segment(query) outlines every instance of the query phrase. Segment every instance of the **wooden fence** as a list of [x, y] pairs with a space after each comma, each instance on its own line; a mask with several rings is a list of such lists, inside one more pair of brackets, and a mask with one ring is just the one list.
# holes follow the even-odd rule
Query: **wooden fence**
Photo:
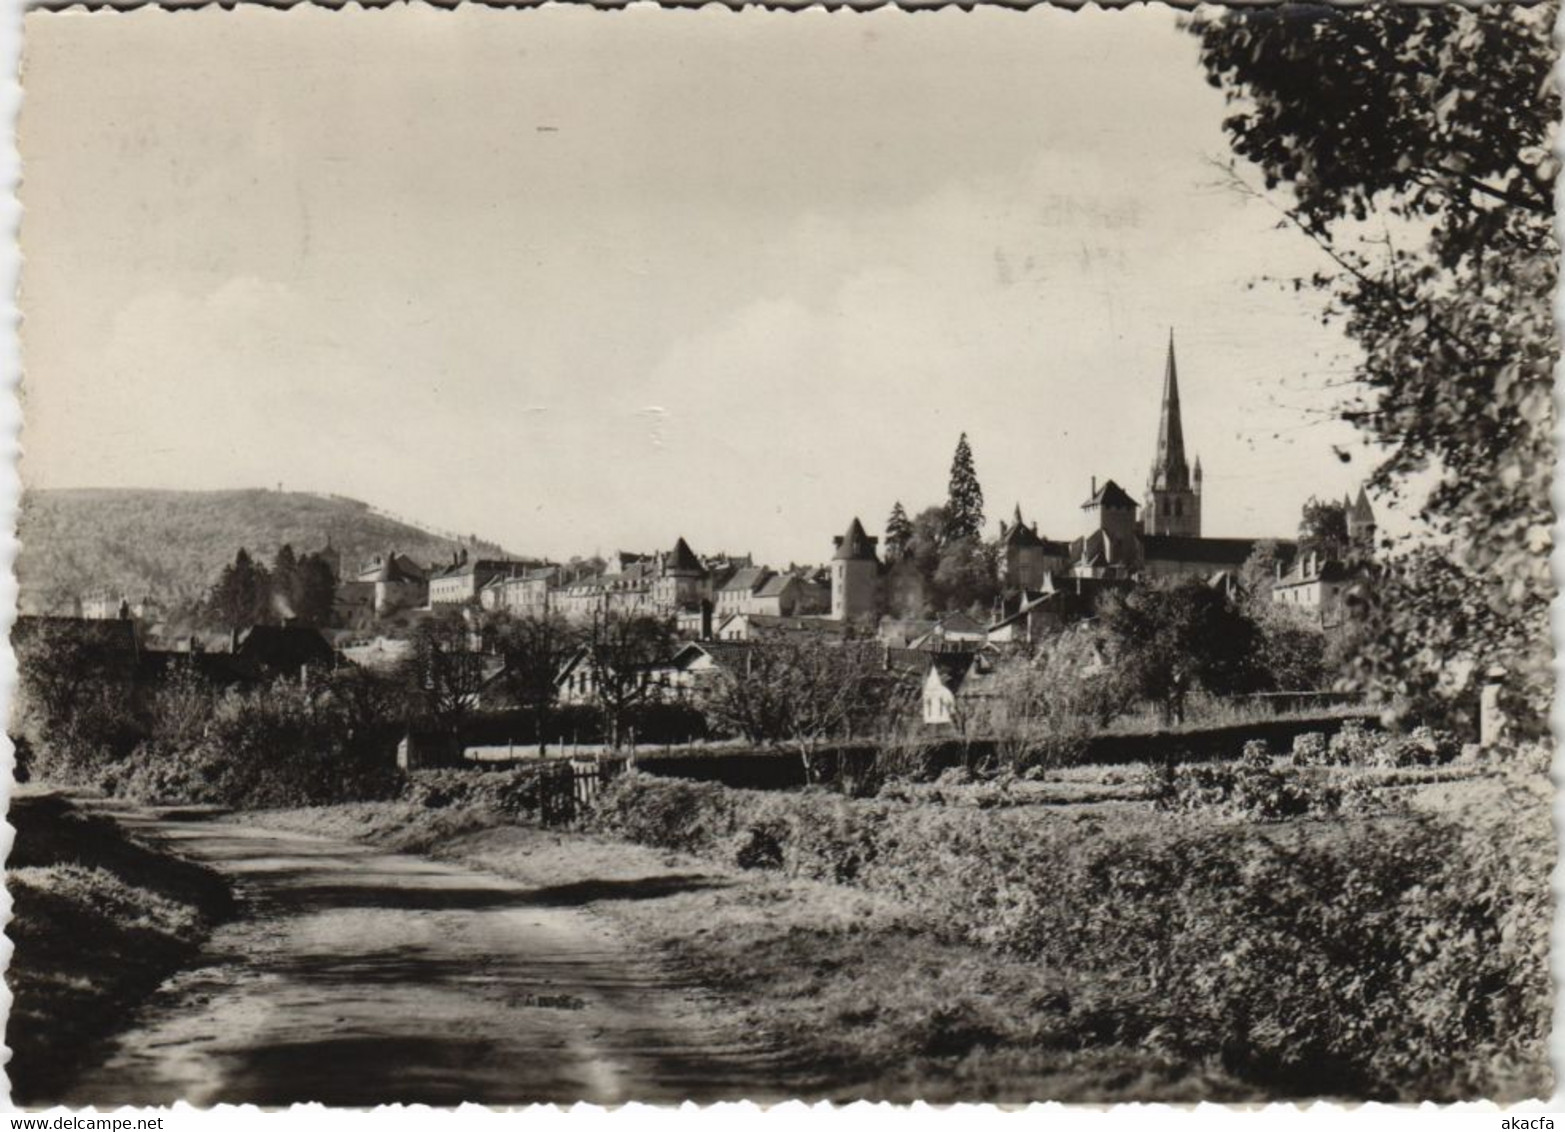
[[542, 824], [552, 826], [569, 825], [595, 799], [606, 785], [626, 769], [627, 759], [598, 757], [560, 760], [552, 764], [552, 769], [542, 780], [539, 815]]

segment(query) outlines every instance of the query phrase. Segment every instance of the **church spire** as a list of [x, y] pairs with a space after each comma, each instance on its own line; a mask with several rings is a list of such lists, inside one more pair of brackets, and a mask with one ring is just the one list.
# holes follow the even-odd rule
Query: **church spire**
[[1202, 475], [1198, 459], [1193, 477], [1187, 460], [1183, 432], [1174, 339], [1171, 328], [1168, 343], [1156, 456], [1150, 472], [1142, 525], [1145, 534], [1201, 537]]
[[1189, 486], [1189, 471], [1185, 455], [1177, 376], [1177, 369], [1173, 332], [1170, 328], [1156, 457], [1152, 472], [1152, 485], [1159, 489], [1186, 490]]

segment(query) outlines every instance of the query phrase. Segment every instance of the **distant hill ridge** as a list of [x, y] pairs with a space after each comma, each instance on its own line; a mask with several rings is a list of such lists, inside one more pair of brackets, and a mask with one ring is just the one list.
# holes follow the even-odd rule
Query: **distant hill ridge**
[[415, 525], [361, 501], [335, 495], [255, 489], [211, 491], [97, 488], [24, 491], [19, 518], [20, 550], [17, 567], [23, 612], [68, 612], [74, 597], [102, 586], [135, 598], [150, 596], [168, 604], [187, 602], [202, 594], [241, 545], [268, 565], [285, 542], [300, 554], [322, 549], [328, 542], [340, 553], [345, 575], [376, 554], [393, 548], [421, 562], [443, 562], [463, 548], [475, 556], [508, 557], [500, 545]]

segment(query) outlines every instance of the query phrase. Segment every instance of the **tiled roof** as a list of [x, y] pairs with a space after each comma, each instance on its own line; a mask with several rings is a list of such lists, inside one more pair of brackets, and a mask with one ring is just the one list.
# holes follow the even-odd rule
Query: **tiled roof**
[[1085, 507], [1095, 506], [1117, 508], [1135, 508], [1139, 506], [1114, 480], [1109, 479], [1097, 489], [1093, 495], [1081, 505]]
[[[1224, 567], [1239, 567], [1247, 560], [1258, 542], [1267, 540], [1235, 538], [1212, 538], [1171, 535], [1142, 535], [1142, 541], [1145, 561], [1168, 561], [1201, 563]], [[1279, 549], [1291, 554], [1294, 544], [1278, 541]]]
[[903, 644], [925, 636], [935, 628], [936, 621], [921, 619], [901, 619], [885, 618], [880, 623], [877, 635], [880, 639], [889, 643]]
[[788, 616], [757, 614], [742, 614], [752, 627], [779, 631], [812, 632], [834, 635], [842, 635], [847, 632], [846, 623], [821, 616]]
[[332, 647], [317, 629], [296, 625], [284, 626], [256, 625], [249, 629], [240, 640], [237, 656], [243, 660], [267, 668], [283, 671], [295, 672], [305, 664], [330, 665], [334, 655]]
[[867, 535], [859, 519], [854, 517], [845, 535], [836, 537], [834, 541], [836, 548], [833, 558], [840, 560], [872, 560], [876, 558], [876, 546], [878, 540]]
[[1035, 529], [1024, 522], [1018, 504], [1015, 509], [1012, 522], [1003, 526], [1002, 544], [1019, 548], [1031, 548], [1040, 545], [1041, 541]]
[[766, 566], [748, 566], [738, 570], [720, 587], [723, 592], [739, 592], [752, 593], [763, 584], [771, 572]]
[[693, 552], [683, 537], [677, 539], [674, 549], [667, 559], [665, 566], [667, 572], [697, 575], [706, 573], [699, 559]]
[[774, 574], [766, 580], [757, 592], [758, 597], [773, 597], [780, 596], [788, 586], [796, 581], [795, 576], [788, 574]]
[[742, 666], [753, 645], [747, 642], [733, 641], [709, 640], [688, 643], [675, 653], [673, 661], [688, 664], [695, 658], [693, 654], [703, 653], [711, 657], [717, 663], [725, 667], [732, 668]]
[[1312, 562], [1306, 557], [1296, 561], [1291, 569], [1275, 582], [1275, 586], [1283, 587], [1320, 582], [1335, 582], [1346, 581], [1354, 576], [1354, 571], [1346, 564], [1338, 559], [1319, 559]]

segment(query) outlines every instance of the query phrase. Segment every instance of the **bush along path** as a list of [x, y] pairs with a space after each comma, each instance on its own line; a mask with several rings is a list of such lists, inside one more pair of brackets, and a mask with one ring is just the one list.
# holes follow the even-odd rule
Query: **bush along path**
[[854, 800], [821, 792], [776, 795], [629, 774], [611, 785], [597, 803], [591, 824], [603, 833], [738, 865], [822, 880], [899, 900], [922, 915], [919, 931], [1053, 971], [1062, 983], [1058, 994], [1038, 998], [1036, 1041], [1066, 1052], [1120, 1044], [1191, 1066], [1209, 1065], [1270, 1095], [1451, 1101], [1548, 1095], [1553, 1084], [1546, 1053], [1552, 998], [1548, 968], [1553, 843], [1549, 781], [1539, 774], [1486, 781], [1470, 806], [1446, 815], [1404, 810], [1371, 816], [1263, 821], [1155, 811], [1149, 804], [1067, 814]]
[[6, 977], [14, 997], [6, 1039], [14, 1054], [7, 1068], [14, 1104], [40, 1106], [58, 1100], [74, 1072], [91, 1057], [95, 1043], [128, 1022], [135, 1008], [168, 976], [193, 960], [210, 931], [233, 911], [229, 887], [216, 873], [137, 843], [113, 822], [81, 811], [65, 798], [45, 792], [12, 797], [8, 818], [17, 833], [5, 876], [15, 906], [7, 930], [16, 948]]

